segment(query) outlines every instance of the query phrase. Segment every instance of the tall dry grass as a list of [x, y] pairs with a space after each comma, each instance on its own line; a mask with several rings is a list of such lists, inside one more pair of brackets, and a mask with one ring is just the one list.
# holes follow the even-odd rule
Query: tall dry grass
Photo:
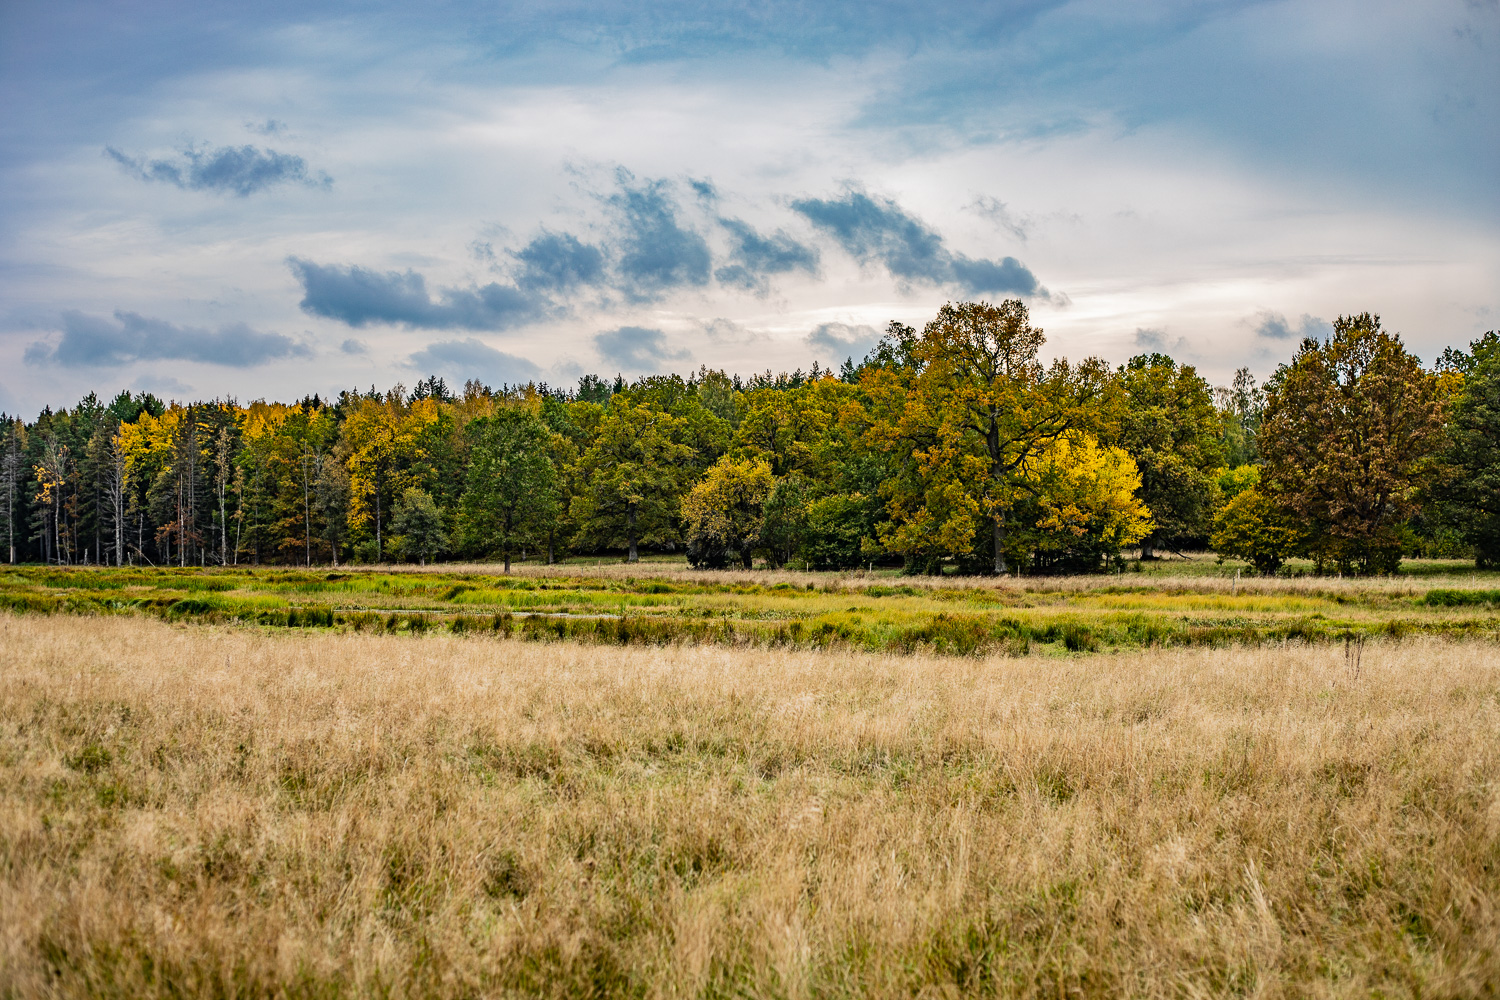
[[1337, 647], [1247, 651], [1155, 651], [1135, 656], [981, 661], [687, 648], [640, 650], [441, 637], [259, 634], [131, 620], [0, 616], [0, 994], [11, 996], [954, 996], [1470, 996], [1494, 993], [1500, 972], [1500, 676], [1493, 647], [1428, 642], [1366, 648], [1358, 675]]

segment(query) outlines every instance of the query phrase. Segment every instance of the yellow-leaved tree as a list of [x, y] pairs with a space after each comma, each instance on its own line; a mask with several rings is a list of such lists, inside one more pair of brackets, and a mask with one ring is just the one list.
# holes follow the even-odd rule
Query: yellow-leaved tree
[[753, 550], [760, 546], [765, 517], [765, 506], [775, 484], [770, 464], [762, 459], [733, 459], [726, 456], [709, 469], [703, 479], [687, 493], [682, 504], [688, 559], [696, 568], [721, 568], [732, 554], [747, 569], [752, 568]]
[[1155, 527], [1151, 513], [1138, 494], [1142, 478], [1134, 460], [1122, 448], [1101, 446], [1091, 435], [1075, 432], [1053, 440], [1034, 462], [1024, 486], [1026, 494], [1016, 505], [1017, 523], [1027, 525], [1012, 532], [1007, 539], [1012, 560], [1025, 561], [1033, 571], [1090, 572], [1124, 548], [1143, 540]]

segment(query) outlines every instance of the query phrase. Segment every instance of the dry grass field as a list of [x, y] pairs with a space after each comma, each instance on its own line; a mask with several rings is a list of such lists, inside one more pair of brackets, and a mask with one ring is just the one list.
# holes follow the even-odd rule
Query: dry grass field
[[620, 647], [445, 634], [382, 634], [170, 624], [148, 618], [0, 615], [0, 996], [874, 997], [1023, 996], [1493, 996], [1500, 986], [1500, 664], [1495, 645], [1422, 638], [1366, 645], [1357, 664], [1339, 645], [1174, 649], [1088, 656], [947, 658], [715, 646]]

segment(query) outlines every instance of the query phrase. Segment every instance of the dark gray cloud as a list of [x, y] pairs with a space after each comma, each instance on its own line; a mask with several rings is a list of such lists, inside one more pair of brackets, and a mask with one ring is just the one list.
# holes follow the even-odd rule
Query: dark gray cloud
[[281, 334], [256, 331], [242, 323], [229, 324], [214, 330], [179, 326], [132, 312], [116, 311], [112, 319], [69, 310], [62, 314], [62, 336], [55, 346], [44, 342], [32, 343], [25, 352], [26, 363], [77, 368], [126, 364], [137, 361], [170, 360], [202, 362], [235, 367], [248, 367], [283, 358], [311, 356], [309, 347]]
[[187, 147], [173, 159], [149, 159], [132, 157], [111, 146], [105, 148], [105, 154], [133, 176], [143, 180], [170, 184], [183, 189], [228, 193], [244, 197], [280, 184], [293, 183], [311, 187], [329, 187], [333, 181], [326, 173], [310, 171], [302, 157], [247, 145], [236, 147]]
[[635, 301], [648, 301], [679, 287], [700, 287], [709, 283], [712, 254], [703, 236], [678, 222], [678, 209], [666, 181], [660, 180], [636, 183], [633, 175], [622, 169], [616, 173], [620, 190], [605, 200], [618, 216], [622, 232], [617, 269], [620, 290]]
[[880, 339], [881, 333], [869, 325], [853, 325], [837, 322], [828, 322], [820, 325], [805, 338], [805, 342], [826, 359], [838, 363], [850, 358], [859, 362], [873, 349]]
[[523, 289], [539, 291], [564, 291], [580, 286], [592, 286], [600, 283], [606, 278], [606, 262], [604, 254], [597, 246], [584, 243], [571, 234], [544, 232], [518, 251], [508, 251], [519, 264], [517, 283]]
[[410, 270], [379, 272], [355, 266], [321, 265], [295, 257], [287, 261], [305, 291], [299, 306], [307, 313], [338, 320], [356, 328], [372, 323], [403, 325], [409, 328], [499, 330], [521, 325], [542, 318], [548, 310], [548, 302], [532, 292], [493, 282], [480, 287], [439, 289], [435, 300], [428, 292], [423, 276]]
[[452, 375], [457, 380], [476, 378], [491, 384], [522, 383], [536, 379], [541, 370], [529, 360], [500, 351], [474, 338], [436, 342], [410, 355], [407, 366], [422, 372]]
[[663, 362], [686, 359], [689, 355], [686, 350], [672, 350], [661, 330], [630, 326], [625, 326], [614, 330], [600, 332], [593, 338], [596, 349], [604, 360], [634, 371], [652, 370]]
[[949, 251], [942, 236], [889, 199], [875, 199], [860, 191], [850, 190], [840, 199], [802, 199], [792, 202], [792, 208], [829, 236], [860, 263], [879, 263], [901, 282], [939, 285], [956, 284], [969, 294], [1011, 294], [1046, 297], [1048, 293], [1040, 285], [1033, 273], [1012, 256], [998, 260], [974, 259]]
[[359, 356], [368, 354], [368, 347], [364, 342], [353, 338], [347, 338], [340, 345], [340, 351], [347, 355]]
[[818, 274], [819, 256], [817, 250], [799, 242], [782, 230], [765, 237], [742, 220], [722, 217], [719, 222], [731, 236], [730, 262], [714, 271], [719, 283], [765, 294], [769, 289], [768, 276], [800, 270], [812, 275]]
[[971, 259], [963, 255], [954, 255], [950, 264], [952, 273], [958, 284], [971, 293], [996, 293], [1046, 297], [1048, 292], [1040, 287], [1033, 273], [1016, 259], [1008, 256], [997, 261], [989, 259]]
[[1304, 313], [1294, 325], [1282, 314], [1267, 310], [1258, 314], [1251, 320], [1258, 336], [1266, 339], [1279, 340], [1299, 339], [1304, 337], [1323, 338], [1332, 333], [1332, 324], [1318, 317]]

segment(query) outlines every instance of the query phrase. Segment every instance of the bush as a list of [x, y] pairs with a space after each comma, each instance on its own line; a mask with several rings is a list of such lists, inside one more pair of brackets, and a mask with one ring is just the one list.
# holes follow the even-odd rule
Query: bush
[[1300, 544], [1301, 534], [1292, 523], [1287, 513], [1274, 503], [1258, 486], [1243, 487], [1214, 517], [1214, 532], [1209, 543], [1222, 555], [1247, 560], [1263, 575], [1273, 575]]
[[804, 554], [811, 569], [824, 570], [838, 570], [854, 568], [863, 564], [862, 544], [871, 516], [871, 501], [862, 494], [831, 494], [808, 505]]

